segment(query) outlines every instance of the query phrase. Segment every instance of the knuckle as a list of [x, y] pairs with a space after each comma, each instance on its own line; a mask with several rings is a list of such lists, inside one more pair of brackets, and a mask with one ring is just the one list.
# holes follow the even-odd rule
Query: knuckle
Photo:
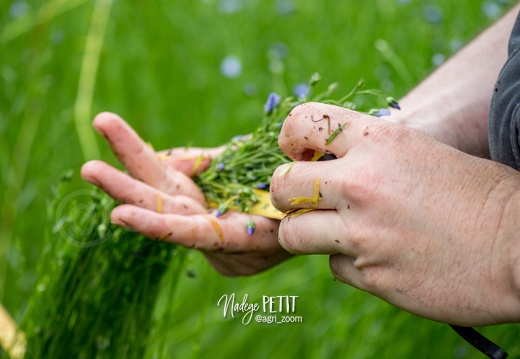
[[361, 289], [369, 292], [374, 294], [383, 293], [387, 292], [389, 286], [391, 282], [386, 277], [385, 269], [379, 266], [367, 266], [360, 269], [361, 279]]
[[391, 144], [397, 144], [406, 145], [409, 141], [421, 132], [405, 126], [404, 125], [394, 124], [386, 122], [382, 122], [374, 125], [374, 128], [370, 130], [370, 135], [363, 138], [369, 141], [369, 145], [374, 146], [387, 146]]
[[379, 171], [376, 170], [375, 166], [371, 166], [366, 163], [359, 163], [354, 165], [349, 176], [346, 176], [342, 182], [340, 187], [341, 195], [345, 198], [351, 198], [355, 201], [359, 202], [361, 201], [366, 203], [374, 200], [378, 192], [383, 179], [383, 174]]

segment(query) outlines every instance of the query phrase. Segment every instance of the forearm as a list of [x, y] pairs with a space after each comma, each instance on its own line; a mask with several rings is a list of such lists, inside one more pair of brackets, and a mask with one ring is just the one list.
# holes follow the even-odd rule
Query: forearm
[[495, 81], [507, 57], [508, 40], [520, 6], [518, 4], [502, 18], [479, 36], [428, 77], [400, 101], [402, 111], [393, 111], [390, 121], [398, 122], [420, 129], [447, 144], [468, 153], [485, 156], [489, 154], [487, 121], [490, 102]]
[[498, 245], [502, 245], [504, 248], [508, 248], [508, 260], [505, 264], [508, 268], [509, 278], [506, 278], [506, 282], [510, 285], [512, 294], [511, 299], [508, 303], [510, 303], [510, 307], [505, 308], [506, 312], [511, 311], [511, 322], [520, 323], [520, 181], [517, 181], [513, 191], [504, 207], [504, 210], [500, 219], [500, 224], [497, 237], [499, 242]]

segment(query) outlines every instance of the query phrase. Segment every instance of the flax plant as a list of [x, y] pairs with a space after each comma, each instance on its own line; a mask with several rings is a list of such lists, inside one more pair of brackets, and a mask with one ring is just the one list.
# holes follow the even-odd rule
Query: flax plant
[[[380, 91], [364, 89], [364, 81], [360, 80], [347, 94], [337, 100], [332, 97], [339, 87], [337, 83], [332, 84], [323, 92], [313, 97], [311, 96], [320, 80], [320, 75], [315, 73], [311, 78], [306, 92], [298, 98], [288, 97], [283, 100], [275, 93], [270, 94], [265, 105], [263, 119], [258, 127], [251, 135], [234, 137], [227, 145], [223, 153], [212, 161], [210, 167], [195, 178], [196, 183], [203, 191], [210, 206], [217, 207], [217, 217], [232, 209], [251, 214], [253, 206], [260, 201], [259, 194], [263, 191], [268, 192], [273, 171], [279, 166], [290, 161], [278, 146], [278, 134], [284, 120], [295, 106], [308, 101], [317, 101], [347, 108], [378, 117], [391, 114], [387, 108], [373, 108], [369, 106], [384, 105], [399, 109], [397, 101], [391, 97], [384, 96]], [[326, 144], [330, 143], [345, 128], [342, 126], [331, 133]], [[254, 232], [255, 223], [251, 221], [246, 224], [246, 229], [250, 235]], [[367, 100], [366, 97], [373, 97], [376, 101]]]

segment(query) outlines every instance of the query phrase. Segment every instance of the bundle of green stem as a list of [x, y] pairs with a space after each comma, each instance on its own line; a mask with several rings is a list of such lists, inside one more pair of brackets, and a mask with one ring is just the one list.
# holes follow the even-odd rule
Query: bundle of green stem
[[27, 339], [25, 358], [142, 358], [150, 346], [152, 329], [157, 325], [154, 319], [161, 310], [156, 303], [159, 290], [172, 285], [177, 279], [170, 276], [167, 283], [159, 284], [168, 269], [181, 266], [185, 250], [169, 243], [152, 241], [142, 236], [111, 224], [109, 218], [110, 211], [117, 203], [99, 190], [82, 190], [67, 194], [63, 182], [57, 188], [48, 212], [49, 218], [56, 223], [46, 234], [45, 248], [37, 270], [38, 279], [21, 327]]
[[[211, 206], [217, 207], [217, 217], [232, 209], [251, 214], [252, 207], [260, 201], [258, 189], [268, 191], [272, 174], [277, 167], [290, 161], [280, 149], [277, 144], [279, 132], [283, 122], [293, 108], [299, 104], [309, 101], [328, 103], [376, 116], [388, 115], [389, 111], [386, 107], [400, 108], [395, 99], [383, 95], [380, 91], [363, 89], [364, 82], [360, 81], [344, 96], [337, 100], [330, 98], [338, 88], [337, 82], [329, 85], [326, 91], [314, 97], [309, 97], [320, 80], [319, 74], [314, 74], [311, 78], [309, 86], [305, 94], [296, 99], [289, 97], [281, 101], [277, 94], [271, 93], [265, 106], [263, 120], [258, 128], [250, 136], [237, 136], [228, 143], [223, 153], [213, 160], [209, 168], [196, 177], [195, 181], [202, 190]], [[246, 229], [250, 235], [254, 232], [255, 225], [252, 220], [246, 224]], [[328, 140], [332, 140], [338, 133], [332, 133]], [[367, 101], [368, 96], [372, 97], [376, 101]], [[385, 108], [376, 107], [384, 104]]]

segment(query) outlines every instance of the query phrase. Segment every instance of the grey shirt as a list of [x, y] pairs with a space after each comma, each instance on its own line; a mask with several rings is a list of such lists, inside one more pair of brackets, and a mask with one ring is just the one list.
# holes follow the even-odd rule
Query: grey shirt
[[508, 58], [500, 73], [495, 85], [494, 91], [491, 102], [489, 116], [489, 142], [491, 158], [496, 161], [509, 166], [520, 171], [520, 13], [517, 18], [510, 38], [508, 52]]

